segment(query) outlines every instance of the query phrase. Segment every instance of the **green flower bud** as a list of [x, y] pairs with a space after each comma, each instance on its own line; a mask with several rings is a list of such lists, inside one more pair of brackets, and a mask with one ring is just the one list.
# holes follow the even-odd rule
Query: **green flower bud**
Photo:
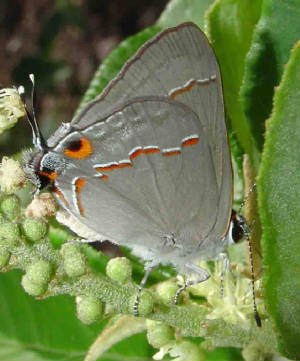
[[41, 285], [47, 285], [50, 280], [51, 273], [52, 269], [51, 264], [47, 261], [43, 260], [39, 260], [31, 264], [28, 268], [26, 272], [26, 276], [29, 281], [36, 284]]
[[81, 297], [77, 297], [76, 303], [76, 307], [77, 315], [78, 319], [85, 324], [91, 324], [98, 320], [102, 317], [103, 313], [103, 303], [98, 299], [94, 297], [79, 296]]
[[172, 357], [176, 357], [179, 356], [178, 360], [179, 359], [193, 361], [205, 361], [206, 357], [204, 353], [200, 348], [199, 346], [192, 342], [187, 340], [183, 340], [176, 343], [169, 352]]
[[[140, 317], [144, 317], [148, 315], [152, 312], [154, 304], [154, 300], [153, 296], [151, 292], [147, 290], [143, 290], [141, 294], [141, 295], [138, 306], [138, 314]], [[135, 295], [131, 297], [129, 305], [131, 312], [133, 312], [134, 306], [136, 299], [136, 293]]]
[[64, 270], [66, 274], [70, 277], [78, 277], [83, 275], [86, 271], [86, 263], [84, 255], [83, 256], [80, 252], [78, 254], [70, 256], [64, 258], [63, 265]]
[[155, 348], [160, 348], [162, 347], [171, 341], [174, 337], [174, 331], [170, 326], [157, 321], [147, 320], [147, 337], [149, 344], [153, 346]]
[[63, 244], [60, 250], [60, 252], [63, 257], [67, 257], [72, 256], [75, 254], [81, 253], [80, 244], [72, 242], [67, 243]]
[[132, 267], [131, 263], [127, 258], [123, 257], [118, 257], [111, 259], [107, 264], [106, 268], [106, 272], [107, 276], [113, 280], [123, 283], [131, 279], [132, 271]]
[[18, 225], [14, 223], [9, 222], [5, 222], [5, 223], [0, 224], [0, 244], [3, 244], [9, 247], [13, 247], [17, 245], [20, 235], [20, 231]]
[[45, 285], [34, 283], [30, 280], [28, 278], [26, 274], [24, 275], [23, 275], [21, 283], [25, 291], [30, 295], [34, 296], [38, 296], [44, 293], [46, 289]]
[[1, 201], [1, 211], [11, 220], [12, 220], [17, 217], [20, 211], [20, 203], [19, 198], [15, 195], [5, 196]]
[[35, 242], [40, 240], [46, 236], [47, 232], [47, 225], [43, 220], [39, 219], [31, 218], [27, 218], [23, 223], [23, 228], [25, 236], [31, 241]]
[[0, 250], [0, 269], [1, 269], [7, 265], [9, 261], [11, 255], [10, 252], [3, 247], [1, 247]]
[[[174, 299], [179, 287], [177, 286], [175, 282], [171, 281], [167, 281], [159, 284], [156, 288], [156, 293], [159, 299], [163, 304], [167, 306], [171, 306], [174, 305]], [[183, 294], [181, 293], [179, 297], [178, 304], [182, 303], [183, 298]]]
[[60, 253], [62, 254], [63, 260], [63, 267], [66, 274], [70, 277], [78, 277], [86, 273], [86, 261], [85, 257], [81, 252], [80, 245], [76, 243], [65, 243], [61, 248]]

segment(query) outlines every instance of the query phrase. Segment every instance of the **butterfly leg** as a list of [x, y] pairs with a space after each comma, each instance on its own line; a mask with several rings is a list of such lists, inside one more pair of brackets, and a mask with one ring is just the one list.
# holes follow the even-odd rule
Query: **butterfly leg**
[[223, 298], [224, 294], [224, 278], [225, 274], [229, 269], [230, 265], [230, 261], [228, 256], [227, 253], [223, 253], [223, 252], [219, 254], [219, 258], [223, 261], [222, 265], [222, 269], [220, 277], [220, 297]]
[[204, 269], [193, 264], [185, 264], [185, 267], [192, 271], [198, 275], [200, 276], [195, 279], [190, 281], [186, 281], [184, 285], [178, 289], [175, 295], [174, 300], [174, 304], [177, 305], [178, 303], [179, 297], [182, 292], [187, 288], [190, 286], [198, 284], [203, 282], [207, 280], [210, 276], [208, 272]]
[[147, 268], [146, 269], [146, 270], [143, 278], [139, 286], [138, 291], [134, 304], [133, 308], [133, 312], [134, 316], [138, 317], [139, 314], [138, 311], [139, 302], [141, 297], [141, 293], [148, 278], [150, 274], [154, 267], [155, 266], [151, 266]]

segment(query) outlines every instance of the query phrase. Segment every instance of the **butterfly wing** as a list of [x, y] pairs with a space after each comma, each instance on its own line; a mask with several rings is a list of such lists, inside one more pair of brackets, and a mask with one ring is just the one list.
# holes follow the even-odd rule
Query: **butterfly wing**
[[[219, 200], [218, 187], [209, 146], [198, 116], [186, 106], [169, 98], [155, 97], [143, 97], [134, 100], [116, 110], [108, 117], [79, 131], [74, 131], [56, 146], [55, 153], [63, 155], [67, 164], [66, 168], [55, 181], [55, 186], [64, 196], [64, 207], [87, 227], [105, 238], [130, 247], [139, 245], [156, 251], [163, 246], [163, 237], [172, 234], [188, 247], [194, 247], [208, 236], [216, 222], [216, 211]], [[83, 138], [89, 141], [93, 153], [84, 159], [78, 159], [68, 152], [70, 146]], [[186, 228], [189, 228], [189, 235], [184, 234]], [[181, 235], [186, 239], [180, 240]]]
[[[200, 182], [193, 188], [192, 195], [200, 192], [201, 197], [204, 190], [209, 193], [212, 201], [208, 207], [204, 206], [200, 211], [201, 219], [205, 219], [208, 208], [213, 215], [212, 220], [198, 223], [199, 232], [210, 230], [207, 237], [200, 243], [204, 249], [209, 242], [213, 246], [226, 234], [230, 218], [232, 199], [232, 172], [223, 105], [221, 78], [219, 68], [214, 54], [205, 36], [198, 27], [190, 23], [185, 23], [173, 28], [167, 29], [145, 44], [125, 65], [119, 74], [104, 90], [95, 100], [90, 103], [72, 120], [71, 125], [80, 131], [91, 125], [104, 121], [110, 114], [114, 114], [119, 105], [137, 96], [162, 96], [167, 97], [185, 105], [197, 115], [197, 121], [207, 142], [209, 155], [205, 160], [212, 166], [214, 174], [202, 174], [203, 177], [209, 180], [208, 184]], [[193, 224], [190, 222], [185, 224], [190, 228], [182, 230], [184, 239], [194, 237]], [[156, 208], [150, 203], [149, 209], [158, 210], [164, 209], [158, 201]], [[169, 201], [170, 193], [163, 191], [161, 196]], [[57, 145], [57, 135], [48, 144]], [[115, 144], [121, 144], [122, 135], [115, 140]], [[193, 172], [189, 173], [190, 169], [184, 171], [187, 177], [192, 176]], [[185, 211], [186, 207], [179, 207], [178, 213]], [[158, 224], [162, 215], [157, 213]], [[174, 128], [167, 128], [170, 133], [174, 132]], [[215, 181], [211, 179], [215, 179], [216, 187], [211, 185]]]

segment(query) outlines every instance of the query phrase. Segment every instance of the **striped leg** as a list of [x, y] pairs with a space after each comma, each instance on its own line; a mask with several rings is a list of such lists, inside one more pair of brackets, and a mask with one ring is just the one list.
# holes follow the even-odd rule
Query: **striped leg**
[[179, 297], [180, 295], [187, 287], [201, 283], [207, 280], [210, 276], [208, 272], [204, 269], [193, 264], [187, 264], [184, 266], [195, 273], [196, 273], [200, 276], [197, 279], [185, 282], [185, 284], [180, 288], [177, 291], [174, 298], [174, 304], [177, 305], [178, 303]]
[[143, 289], [146, 282], [150, 274], [154, 267], [150, 267], [146, 269], [144, 276], [139, 286], [138, 291], [134, 304], [133, 309], [133, 313], [135, 317], [138, 317], [139, 313], [138, 312], [138, 308], [141, 295], [142, 289]]

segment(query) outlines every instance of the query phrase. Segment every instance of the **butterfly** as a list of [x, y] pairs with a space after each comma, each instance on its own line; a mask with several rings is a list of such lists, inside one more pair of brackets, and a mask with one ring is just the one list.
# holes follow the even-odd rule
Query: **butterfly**
[[[49, 187], [68, 216], [63, 220], [75, 233], [90, 240], [108, 240], [116, 244], [129, 247], [133, 253], [146, 261], [148, 270], [159, 264], [171, 264], [181, 273], [195, 272], [198, 276], [197, 281], [186, 283], [176, 294], [175, 303], [180, 293], [189, 285], [206, 280], [210, 276], [206, 270], [195, 265], [195, 261], [216, 259], [229, 244], [241, 240], [248, 229], [246, 221], [232, 210], [233, 181], [231, 160], [225, 118], [220, 69], [213, 51], [204, 33], [194, 23], [183, 23], [175, 27], [166, 29], [144, 44], [132, 58], [128, 60], [119, 73], [95, 99], [89, 103], [68, 123], [63, 123], [47, 141], [43, 139], [35, 119], [31, 117], [35, 150], [25, 156], [25, 171], [38, 190]], [[138, 301], [134, 308], [137, 315]]]

